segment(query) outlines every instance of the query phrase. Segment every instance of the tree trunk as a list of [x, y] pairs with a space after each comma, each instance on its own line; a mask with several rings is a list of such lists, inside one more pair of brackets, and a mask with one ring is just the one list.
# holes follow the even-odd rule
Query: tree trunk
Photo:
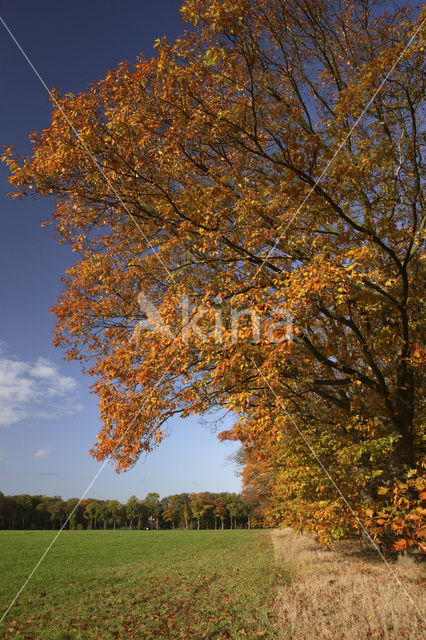
[[395, 409], [392, 419], [394, 430], [401, 434], [401, 438], [396, 445], [395, 450], [395, 456], [396, 470], [398, 474], [398, 479], [405, 480], [405, 475], [409, 469], [415, 467], [414, 452], [413, 431], [414, 409], [414, 377], [412, 369], [405, 362], [397, 368], [397, 383], [398, 383], [394, 405]]

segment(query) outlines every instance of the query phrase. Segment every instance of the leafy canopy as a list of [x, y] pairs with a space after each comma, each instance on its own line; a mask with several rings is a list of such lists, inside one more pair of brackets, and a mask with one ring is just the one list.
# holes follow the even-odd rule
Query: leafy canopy
[[[110, 455], [121, 470], [163, 439], [163, 423], [174, 414], [202, 413], [218, 405], [240, 417], [233, 428], [220, 436], [241, 441], [247, 490], [265, 496], [265, 509], [275, 521], [315, 528], [325, 536], [341, 536], [358, 526], [300, 435], [301, 431], [357, 513], [376, 513], [387, 497], [378, 490], [404, 481], [422, 458], [422, 378], [421, 307], [424, 297], [421, 246], [424, 223], [422, 204], [424, 177], [421, 164], [424, 18], [407, 8], [384, 13], [382, 3], [291, 0], [187, 0], [181, 14], [192, 28], [174, 43], [157, 40], [157, 57], [120, 65], [82, 94], [54, 95], [50, 127], [32, 136], [33, 155], [19, 159], [10, 148], [5, 153], [16, 196], [32, 192], [53, 198], [56, 209], [50, 221], [60, 242], [71, 244], [78, 261], [65, 273], [63, 293], [54, 307], [58, 320], [55, 343], [67, 345], [69, 358], [80, 359], [95, 382], [103, 425], [92, 453], [100, 460]], [[188, 296], [191, 312], [208, 309], [199, 324], [209, 337], [204, 342], [193, 331], [187, 341], [146, 329], [133, 334], [140, 317], [138, 293], [146, 295], [173, 331], [181, 324], [181, 296]], [[260, 339], [252, 340], [250, 316], [240, 318], [238, 341], [232, 341], [228, 320], [233, 309], [250, 309], [271, 322], [278, 307], [294, 317], [294, 341], [271, 342], [266, 336], [267, 321]], [[212, 328], [218, 304], [225, 322], [220, 341]]]

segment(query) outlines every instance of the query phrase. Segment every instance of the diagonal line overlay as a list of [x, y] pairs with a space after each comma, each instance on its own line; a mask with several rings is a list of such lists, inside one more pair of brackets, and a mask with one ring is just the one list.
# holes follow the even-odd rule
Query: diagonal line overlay
[[160, 378], [144, 401], [125, 431], [121, 436], [115, 447], [105, 460], [89, 484], [76, 505], [70, 513], [62, 526], [58, 531], [53, 539], [44, 552], [8, 606], [0, 620], [0, 624], [3, 621], [16, 601], [19, 597], [46, 556], [59, 536], [66, 526], [74, 513], [110, 460], [113, 455], [117, 450], [120, 444], [140, 414], [155, 390], [159, 385], [177, 357], [176, 354], [167, 367], [163, 372]]
[[312, 194], [325, 176], [328, 170], [347, 141], [372, 103], [395, 68], [404, 56], [418, 33], [426, 22], [426, 17], [417, 28], [402, 52], [393, 65], [383, 78], [379, 86], [346, 136], [340, 144], [334, 154], [325, 167], [289, 221], [272, 247], [268, 252], [266, 256], [252, 278], [253, 281], [262, 269], [286, 232], [300, 212]]
[[71, 122], [40, 74], [0, 14], [0, 21], [21, 53], [60, 112], [67, 123], [82, 145], [95, 166], [99, 171], [110, 188], [113, 192], [124, 209], [139, 231], [173, 282], [174, 278], [166, 265], [152, 245], [143, 230], [122, 199], [118, 192], [112, 184], [104, 170], [89, 149], [78, 131]]
[[321, 460], [304, 434], [299, 428], [291, 415], [260, 369], [250, 355], [249, 358], [259, 374], [262, 378], [288, 417], [321, 468], [334, 487], [345, 504], [348, 508], [360, 527], [366, 535], [374, 548], [377, 552], [398, 584], [402, 589], [413, 606], [426, 624], [426, 619], [418, 607], [397, 575], [387, 561], [380, 548], [374, 541], [363, 523], [359, 518]]
[[[22, 47], [9, 28], [4, 20], [0, 15], [0, 20], [9, 35], [74, 133], [116, 197], [147, 243], [173, 282], [174, 277], [153, 247], [151, 243], [109, 179], [102, 167], [93, 155], [69, 119]], [[394, 64], [384, 77], [378, 88], [322, 172], [310, 190], [253, 276], [253, 280], [261, 270], [287, 230], [317, 187], [371, 104], [394, 69], [403, 57], [419, 31], [425, 23], [425, 18], [421, 23]], [[104, 462], [92, 480], [61, 528], [57, 533], [11, 602], [0, 620], [2, 622], [46, 556], [75, 511], [105, 467], [134, 423], [152, 394], [161, 382], [165, 375], [172, 365], [177, 356], [175, 356], [170, 363], [148, 396], [119, 440], [115, 448]], [[425, 620], [423, 615], [396, 574], [386, 560], [383, 554], [353, 510], [345, 497], [302, 432], [298, 428], [294, 420], [254, 361], [251, 361], [274, 395], [324, 472], [327, 476], [378, 553], [420, 616]], [[177, 337], [167, 346], [171, 345]]]

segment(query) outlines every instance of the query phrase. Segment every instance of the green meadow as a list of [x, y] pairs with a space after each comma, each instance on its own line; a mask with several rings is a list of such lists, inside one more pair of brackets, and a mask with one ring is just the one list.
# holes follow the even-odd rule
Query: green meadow
[[[123, 638], [198, 639], [277, 638], [277, 630], [274, 609], [276, 578], [270, 534], [263, 531], [177, 531], [98, 530], [94, 531], [63, 531], [0, 627], [0, 635], [5, 638], [46, 639], [102, 639]], [[55, 535], [56, 531], [0, 531], [0, 601], [3, 612]]]

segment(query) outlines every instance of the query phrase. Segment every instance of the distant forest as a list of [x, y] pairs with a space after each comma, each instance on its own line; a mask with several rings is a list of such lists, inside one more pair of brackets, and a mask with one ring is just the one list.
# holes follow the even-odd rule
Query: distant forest
[[4, 496], [0, 491], [0, 529], [59, 529], [63, 527], [70, 529], [114, 529], [118, 528], [141, 529], [230, 529], [258, 527], [261, 523], [258, 516], [254, 516], [256, 504], [235, 493], [212, 493], [208, 492], [175, 494], [161, 499], [158, 493], [149, 493], [143, 500], [132, 495], [124, 505], [116, 500], [84, 499], [80, 501], [76, 498], [64, 500], [59, 496], [32, 495], [24, 494], [12, 496]]

